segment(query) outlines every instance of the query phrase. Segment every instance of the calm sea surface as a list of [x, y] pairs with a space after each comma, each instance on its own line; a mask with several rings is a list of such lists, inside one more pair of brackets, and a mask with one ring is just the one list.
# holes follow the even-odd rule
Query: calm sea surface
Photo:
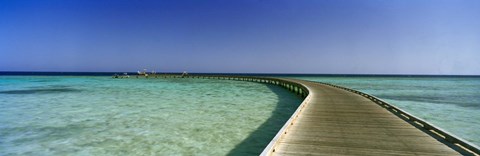
[[90, 76], [83, 77], [77, 76], [0, 76], [0, 155], [18, 154], [25, 155], [151, 155], [157, 154], [168, 155], [258, 155], [274, 136], [300, 103], [302, 99], [277, 86], [250, 82], [198, 79], [114, 79], [110, 77]]
[[[221, 80], [193, 79], [115, 79], [99, 76], [0, 76], [0, 155], [16, 154], [35, 155], [126, 155], [156, 154], [173, 155], [223, 155], [227, 154], [242, 155], [258, 155], [290, 116], [302, 100], [298, 97], [277, 86], [248, 82]], [[296, 78], [331, 83], [355, 89], [377, 96], [470, 142], [480, 145], [480, 78], [451, 77], [371, 77], [293, 76]]]
[[364, 77], [356, 76], [301, 76], [289, 77], [307, 80], [330, 83], [358, 90], [378, 97], [396, 106], [439, 127], [461, 138], [477, 145], [480, 145], [480, 77], [411, 77], [401, 76], [395, 77], [391, 76], [385, 77], [368, 76]]

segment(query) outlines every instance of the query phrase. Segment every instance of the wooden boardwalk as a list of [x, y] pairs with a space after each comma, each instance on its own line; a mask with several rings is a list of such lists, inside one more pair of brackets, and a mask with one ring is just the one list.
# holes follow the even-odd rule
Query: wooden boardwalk
[[291, 126], [288, 134], [278, 141], [276, 151], [272, 154], [279, 155], [450, 155], [460, 155], [461, 154], [415, 127], [368, 99], [360, 95], [345, 90], [322, 84], [298, 80], [289, 80], [305, 85], [313, 95], [304, 110], [296, 120], [295, 124]]
[[199, 75], [182, 77], [165, 75], [161, 77], [186, 78], [196, 78], [219, 79], [267, 83], [281, 86], [305, 98], [298, 108], [260, 155], [359, 155], [435, 155], [442, 156], [465, 155], [480, 155], [480, 148], [445, 131], [373, 96], [358, 91], [329, 84], [293, 79], [226, 75]]

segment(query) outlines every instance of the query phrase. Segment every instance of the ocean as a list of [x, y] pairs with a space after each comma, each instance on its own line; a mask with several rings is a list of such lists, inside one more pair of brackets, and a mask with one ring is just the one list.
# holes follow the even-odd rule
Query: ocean
[[278, 86], [249, 82], [201, 79], [113, 79], [109, 76], [0, 76], [0, 155], [18, 154], [23, 155], [149, 155], [153, 154], [172, 155], [258, 155], [271, 140], [302, 101], [301, 98]]
[[[15, 74], [8, 76], [0, 76], [0, 155], [18, 154], [27, 155], [146, 155], [154, 154], [175, 155], [258, 155], [283, 125], [301, 102], [301, 98], [277, 86], [251, 82], [224, 80], [196, 79], [112, 79], [109, 73], [98, 74], [86, 73], [75, 74], [49, 73], [42, 76]], [[374, 95], [462, 138], [475, 144], [480, 145], [480, 77], [398, 76], [305, 75], [263, 75], [268, 76], [295, 78], [330, 83], [362, 91]]]

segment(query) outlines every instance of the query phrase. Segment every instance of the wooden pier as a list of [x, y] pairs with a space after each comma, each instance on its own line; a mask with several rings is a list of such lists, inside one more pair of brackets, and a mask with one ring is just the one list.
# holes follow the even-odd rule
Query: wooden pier
[[[459, 138], [382, 100], [370, 95], [351, 89], [329, 84], [294, 79], [240, 76], [229, 76], [197, 75], [182, 77], [183, 78], [202, 78], [247, 81], [275, 84], [283, 87], [305, 98], [298, 108], [260, 155], [379, 155], [443, 155], [447, 156], [458, 155], [480, 155], [480, 151], [478, 147]], [[171, 76], [177, 78], [181, 77]]]
[[443, 155], [448, 156], [461, 154], [445, 144], [409, 123], [374, 102], [370, 99], [355, 93], [329, 85], [298, 80], [289, 80], [297, 83], [302, 84], [308, 88], [311, 95], [308, 104], [284, 136], [276, 141], [274, 148], [265, 150], [263, 155], [374, 155]]

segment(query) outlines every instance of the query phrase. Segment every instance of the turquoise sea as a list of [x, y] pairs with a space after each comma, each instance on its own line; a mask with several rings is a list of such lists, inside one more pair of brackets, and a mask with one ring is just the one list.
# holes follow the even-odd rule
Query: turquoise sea
[[157, 155], [258, 155], [271, 140], [301, 102], [301, 98], [277, 86], [250, 82], [200, 79], [113, 79], [107, 76], [0, 76], [0, 155]]
[[[258, 155], [283, 125], [303, 99], [277, 86], [258, 83], [226, 80], [194, 79], [113, 79], [108, 76], [0, 76], [0, 155], [18, 154], [27, 155], [149, 155], [157, 154], [172, 155]], [[478, 145], [480, 144], [480, 77], [455, 77], [355, 76], [288, 76], [295, 78], [331, 83], [359, 90], [377, 96], [466, 140]]]

